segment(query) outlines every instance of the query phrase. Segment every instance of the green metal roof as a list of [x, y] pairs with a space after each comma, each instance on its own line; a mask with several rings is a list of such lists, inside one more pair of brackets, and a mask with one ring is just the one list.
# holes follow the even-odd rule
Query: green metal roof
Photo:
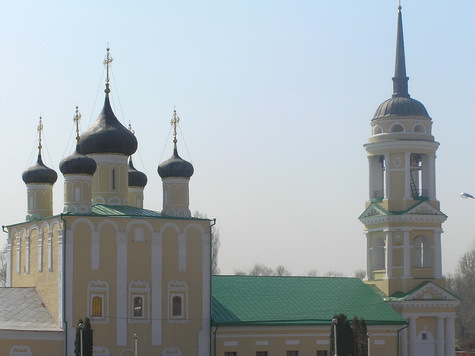
[[[109, 205], [103, 204], [96, 204], [92, 206], [92, 213], [69, 213], [59, 214], [48, 217], [32, 220], [35, 221], [47, 220], [53, 217], [70, 216], [115, 217], [144, 218], [166, 219], [175, 220], [211, 220], [207, 218], [185, 217], [174, 217], [163, 215], [157, 211], [151, 210], [130, 206]], [[9, 227], [20, 225], [26, 222], [21, 222], [16, 224], [6, 225]], [[25, 221], [28, 223], [32, 221]]]
[[160, 213], [156, 211], [144, 209], [136, 207], [128, 206], [109, 205], [101, 204], [97, 204], [92, 206], [92, 215], [107, 216], [113, 216], [136, 217], [134, 216], [143, 217], [150, 217], [155, 218], [162, 217]]
[[327, 325], [335, 314], [344, 313], [351, 320], [355, 315], [359, 318], [364, 318], [369, 325], [405, 325], [406, 321], [384, 301], [372, 288], [356, 278], [318, 277], [292, 277], [218, 276], [213, 276], [212, 283], [212, 321], [214, 325], [293, 325], [304, 324], [313, 325], [317, 324]]

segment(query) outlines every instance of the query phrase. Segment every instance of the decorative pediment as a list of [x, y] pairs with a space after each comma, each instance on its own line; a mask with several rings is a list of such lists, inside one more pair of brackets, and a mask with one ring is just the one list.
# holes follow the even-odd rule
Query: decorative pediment
[[372, 204], [363, 212], [359, 218], [360, 220], [362, 219], [369, 218], [373, 217], [384, 216], [388, 215], [386, 211], [379, 206], [374, 204]]
[[456, 301], [458, 300], [455, 296], [451, 294], [446, 290], [431, 282], [422, 285], [414, 290], [403, 299], [406, 301], [427, 301], [434, 300], [441, 301], [439, 300], [452, 301]]
[[435, 208], [427, 202], [421, 202], [421, 203], [409, 210], [408, 210], [406, 214], [411, 215], [431, 215], [446, 216], [441, 211]]

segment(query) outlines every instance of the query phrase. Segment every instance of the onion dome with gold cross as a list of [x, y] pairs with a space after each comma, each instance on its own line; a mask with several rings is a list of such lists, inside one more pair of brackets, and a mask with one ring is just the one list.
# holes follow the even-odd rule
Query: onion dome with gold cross
[[27, 184], [33, 183], [42, 184], [54, 184], [57, 179], [57, 173], [52, 169], [43, 164], [42, 157], [42, 132], [43, 128], [42, 119], [40, 116], [40, 121], [38, 127], [38, 133], [39, 137], [38, 144], [38, 155], [36, 164], [29, 168], [23, 172], [22, 177], [23, 181]]
[[80, 151], [84, 154], [103, 154], [114, 153], [128, 155], [132, 155], [137, 149], [138, 144], [134, 135], [122, 125], [116, 117], [111, 107], [109, 96], [110, 91], [109, 84], [109, 69], [112, 58], [110, 55], [109, 48], [107, 48], [107, 54], [104, 63], [107, 69], [105, 96], [105, 101], [102, 111], [97, 119], [82, 136], [80, 146]]
[[59, 166], [61, 171], [63, 175], [70, 174], [81, 174], [92, 175], [96, 172], [97, 165], [95, 160], [80, 153], [80, 148], [79, 144], [80, 140], [79, 129], [79, 122], [81, 115], [79, 112], [78, 107], [76, 107], [76, 112], [73, 120], [74, 120], [76, 127], [76, 147], [75, 152], [61, 161]]
[[[146, 185], [148, 181], [146, 174], [136, 169], [133, 164], [132, 157], [129, 158], [128, 173], [128, 183], [129, 187], [140, 187], [144, 188]], [[134, 130], [133, 130], [131, 125], [129, 122], [129, 128], [128, 126], [129, 131], [133, 134], [135, 134]]]
[[404, 44], [403, 33], [401, 6], [398, 6], [398, 13], [397, 38], [396, 52], [395, 73], [393, 79], [393, 93], [391, 98], [380, 104], [375, 113], [373, 119], [386, 118], [394, 116], [413, 116], [430, 118], [426, 109], [422, 103], [410, 97], [408, 90], [408, 82], [409, 78], [406, 75], [406, 70]]
[[177, 134], [176, 127], [179, 122], [179, 118], [177, 115], [175, 109], [171, 123], [174, 129], [174, 150], [172, 156], [167, 160], [163, 162], [158, 166], [157, 171], [161, 178], [170, 178], [174, 177], [181, 178], [189, 178], [193, 175], [194, 171], [193, 165], [191, 163], [184, 160], [179, 156], [177, 148]]

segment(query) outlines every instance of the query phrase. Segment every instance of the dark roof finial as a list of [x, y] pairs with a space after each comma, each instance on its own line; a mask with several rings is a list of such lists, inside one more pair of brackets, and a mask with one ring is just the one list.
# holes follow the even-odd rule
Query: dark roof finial
[[402, 8], [399, 1], [398, 12], [397, 39], [396, 48], [395, 73], [393, 79], [393, 97], [405, 97], [409, 98], [410, 96], [408, 92], [408, 81], [409, 79], [406, 74], [404, 43], [403, 33], [402, 16], [401, 10]]

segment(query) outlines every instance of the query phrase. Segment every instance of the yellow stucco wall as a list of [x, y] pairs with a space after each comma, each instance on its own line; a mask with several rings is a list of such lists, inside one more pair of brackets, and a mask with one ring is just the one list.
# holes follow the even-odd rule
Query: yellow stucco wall
[[[12, 244], [11, 287], [34, 287], [38, 293], [42, 301], [48, 309], [56, 321], [59, 322], [58, 301], [59, 296], [58, 285], [58, 245], [58, 231], [60, 228], [59, 222], [53, 218], [32, 223], [26, 223], [15, 227], [16, 233], [13, 234]], [[39, 268], [39, 230], [41, 230], [43, 238], [42, 245], [42, 256], [41, 271]], [[20, 273], [17, 273], [17, 243], [19, 238], [21, 238], [20, 253]], [[29, 239], [29, 259], [28, 256], [28, 237]], [[51, 254], [48, 252], [51, 247]], [[51, 241], [48, 240], [51, 235]]]
[[[203, 281], [204, 261], [203, 248], [209, 244], [209, 222], [196, 220], [143, 219], [123, 218], [87, 218], [88, 223], [82, 218], [67, 217], [67, 226], [74, 226], [66, 238], [73, 239], [74, 286], [72, 303], [73, 307], [73, 325], [81, 318], [90, 317], [91, 311], [88, 307], [88, 284], [92, 281], [104, 281], [108, 283], [108, 318], [102, 320], [91, 318], [95, 337], [95, 344], [107, 346], [112, 354], [117, 353], [133, 346], [133, 334], [138, 333], [142, 352], [148, 354], [161, 352], [165, 347], [179, 347], [183, 354], [196, 355], [198, 348], [198, 336], [203, 330], [203, 321], [202, 306], [210, 302], [203, 300]], [[159, 260], [161, 285], [161, 292], [160, 296], [150, 294], [146, 301], [145, 312], [147, 317], [139, 321], [128, 318], [131, 306], [131, 294], [125, 290], [127, 301], [127, 318], [126, 323], [127, 345], [116, 346], [118, 327], [117, 313], [118, 301], [117, 279], [118, 264], [127, 264], [126, 287], [135, 281], [146, 282], [151, 288], [153, 283], [152, 267], [152, 259]], [[178, 281], [186, 285], [184, 309], [186, 317], [182, 319], [169, 321], [170, 309], [170, 301], [169, 284]], [[161, 344], [152, 347], [151, 320], [151, 298], [160, 298], [161, 318], [160, 322], [161, 334]], [[91, 247], [94, 233], [98, 234], [99, 252], [99, 264], [97, 269], [92, 268], [92, 256]], [[160, 256], [152, 256], [153, 246], [153, 235], [162, 232]], [[125, 260], [118, 258], [118, 247], [121, 243], [127, 250]], [[179, 264], [180, 253], [185, 253], [187, 257]], [[185, 244], [185, 248], [180, 252], [180, 240]], [[124, 241], [120, 242], [122, 234]]]
[[[236, 352], [240, 355], [254, 355], [256, 351], [268, 351], [269, 355], [282, 356], [286, 356], [288, 351], [298, 351], [300, 355], [316, 355], [317, 350], [330, 350], [330, 325], [326, 326], [296, 326], [268, 327], [264, 326], [260, 327], [221, 327], [213, 331], [213, 355], [218, 356], [222, 356], [226, 352]], [[370, 339], [371, 355], [376, 356], [397, 356], [397, 327], [380, 327], [376, 326], [368, 328], [368, 332], [373, 336]]]
[[[27, 350], [31, 351], [31, 354], [37, 356], [45, 355], [58, 356], [63, 355], [63, 350], [64, 344], [62, 340], [56, 340], [59, 336], [57, 332], [53, 332], [55, 340], [45, 339], [41, 340], [21, 339], [23, 340], [14, 339], [2, 338], [0, 344], [0, 355], [10, 355], [12, 348], [18, 350]], [[44, 333], [41, 333], [41, 337], [43, 337]]]

